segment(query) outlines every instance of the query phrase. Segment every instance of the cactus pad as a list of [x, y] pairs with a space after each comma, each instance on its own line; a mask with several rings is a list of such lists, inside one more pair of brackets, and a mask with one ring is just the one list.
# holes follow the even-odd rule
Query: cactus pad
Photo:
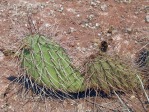
[[60, 91], [67, 92], [75, 92], [82, 91], [85, 89], [83, 84], [83, 80], [84, 80], [81, 76], [81, 74], [76, 69], [72, 67], [70, 60], [64, 49], [54, 42], [45, 38], [46, 37], [36, 35], [35, 36], [31, 36], [26, 38], [25, 41], [24, 41], [27, 47], [24, 48], [22, 52], [22, 67], [26, 69], [27, 73], [34, 81], [40, 85], [43, 85], [48, 88]]
[[107, 57], [107, 56], [103, 54], [104, 55], [99, 55], [97, 56], [93, 59], [91, 59], [85, 63], [86, 73], [87, 74], [89, 75], [91, 84], [92, 86], [97, 88], [106, 92], [106, 93], [112, 91], [110, 90], [127, 91], [136, 90], [140, 88], [140, 83], [137, 77], [135, 75], [140, 73], [136, 70], [130, 67], [130, 66], [123, 63], [113, 58]]

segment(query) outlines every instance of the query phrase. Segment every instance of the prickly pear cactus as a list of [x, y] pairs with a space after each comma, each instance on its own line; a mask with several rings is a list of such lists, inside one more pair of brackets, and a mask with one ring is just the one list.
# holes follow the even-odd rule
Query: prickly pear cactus
[[140, 73], [134, 69], [130, 68], [129, 66], [122, 63], [115, 59], [102, 55], [99, 55], [93, 59], [91, 59], [85, 63], [86, 69], [85, 71], [87, 71], [86, 74], [90, 75], [90, 82], [92, 86], [104, 91], [107, 93], [108, 93], [112, 90], [119, 91], [127, 91], [136, 90], [140, 88], [140, 83], [137, 77], [135, 75]]
[[26, 45], [26, 46], [22, 51], [21, 55], [22, 61], [22, 67], [25, 68], [25, 69], [27, 73], [36, 83], [40, 85], [44, 85], [47, 89], [48, 88], [55, 90], [66, 92], [73, 92], [84, 91], [85, 89], [85, 87], [83, 83], [84, 80], [80, 73], [76, 69], [72, 67], [70, 60], [64, 49], [54, 42], [49, 40], [42, 36], [36, 35], [35, 36], [31, 36], [26, 38], [24, 42]]
[[135, 90], [140, 88], [140, 83], [136, 75], [137, 72], [133, 69], [129, 68], [129, 66], [121, 63], [117, 60], [109, 57], [105, 55], [97, 55], [92, 59], [87, 60], [84, 65], [84, 74], [82, 74], [71, 65], [71, 62], [69, 58], [64, 49], [54, 42], [45, 38], [45, 37], [37, 35], [33, 35], [35, 36], [30, 36], [25, 39], [24, 42], [27, 46], [23, 48], [21, 55], [22, 63], [22, 68], [24, 68], [28, 76], [30, 76], [35, 82], [36, 83], [50, 89], [67, 93], [75, 93], [84, 91], [87, 89], [93, 88], [97, 90], [102, 90], [107, 93], [111, 91], [111, 90], [128, 91]]

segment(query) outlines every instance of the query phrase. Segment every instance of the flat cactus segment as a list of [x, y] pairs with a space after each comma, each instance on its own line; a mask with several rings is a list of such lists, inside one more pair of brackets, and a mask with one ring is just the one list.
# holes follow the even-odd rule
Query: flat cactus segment
[[72, 66], [69, 58], [64, 49], [54, 42], [45, 38], [46, 37], [36, 35], [35, 36], [31, 36], [27, 37], [24, 41], [25, 42], [27, 47], [23, 49], [22, 54], [22, 67], [26, 69], [27, 73], [34, 81], [40, 85], [43, 85], [48, 88], [60, 91], [67, 92], [73, 92], [84, 91], [85, 89], [85, 87], [83, 83], [84, 80], [80, 73], [75, 69]]
[[89, 76], [92, 84], [91, 84], [92, 86], [97, 88], [97, 87], [101, 90], [105, 91], [106, 92], [110, 92], [112, 90], [127, 91], [136, 90], [140, 88], [140, 83], [137, 77], [135, 75], [139, 73], [133, 69], [130, 68], [124, 64], [120, 63], [119, 61], [103, 55], [103, 56], [100, 55], [95, 58], [85, 63], [87, 73], [85, 73], [91, 76]]

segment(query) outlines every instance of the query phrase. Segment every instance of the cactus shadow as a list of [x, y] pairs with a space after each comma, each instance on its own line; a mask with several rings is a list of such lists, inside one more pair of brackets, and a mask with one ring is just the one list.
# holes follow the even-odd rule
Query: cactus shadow
[[27, 91], [31, 90], [34, 94], [39, 95], [42, 97], [47, 98], [62, 99], [77, 99], [89, 97], [96, 97], [98, 96], [103, 98], [107, 98], [110, 96], [107, 94], [103, 91], [97, 91], [93, 89], [87, 89], [86, 91], [74, 93], [67, 93], [59, 91], [54, 91], [50, 89], [46, 88], [43, 86], [37, 84], [32, 80], [28, 79], [30, 78], [26, 76], [17, 77], [13, 76], [9, 76], [7, 79], [12, 82], [14, 83], [18, 83], [19, 84]]

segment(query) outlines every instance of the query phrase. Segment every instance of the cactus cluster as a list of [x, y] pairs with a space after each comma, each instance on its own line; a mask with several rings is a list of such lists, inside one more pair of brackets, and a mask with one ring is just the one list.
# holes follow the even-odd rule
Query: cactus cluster
[[139, 87], [140, 83], [137, 78], [135, 70], [130, 69], [129, 67], [123, 64], [118, 61], [108, 57], [107, 56], [98, 54], [95, 58], [87, 60], [84, 64], [84, 70], [85, 72], [81, 74], [71, 63], [71, 61], [68, 56], [64, 49], [59, 45], [53, 41], [46, 38], [44, 36], [34, 35], [35, 36], [30, 36], [24, 39], [24, 42], [26, 46], [22, 49], [21, 58], [21, 62], [22, 68], [27, 72], [25, 73], [33, 79], [36, 83], [45, 87], [56, 91], [60, 91], [70, 93], [75, 93], [84, 91], [87, 89], [93, 88], [95, 89], [102, 90], [106, 92], [110, 92], [112, 90], [116, 90], [127, 91], [140, 88]]

